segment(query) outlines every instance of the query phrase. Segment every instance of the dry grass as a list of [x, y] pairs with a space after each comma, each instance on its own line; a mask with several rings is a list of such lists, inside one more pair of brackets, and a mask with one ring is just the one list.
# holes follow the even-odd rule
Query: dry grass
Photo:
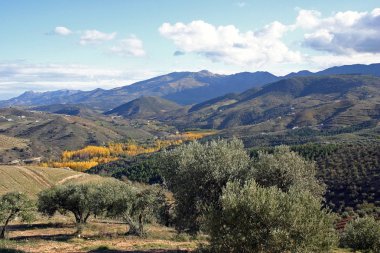
[[31, 166], [6, 166], [0, 165], [0, 195], [10, 191], [16, 191], [23, 192], [33, 197], [42, 190], [58, 184], [71, 183], [69, 182], [78, 183], [93, 182], [107, 180], [99, 176], [81, 173], [66, 169], [60, 168], [46, 168]]
[[28, 140], [18, 138], [2, 135], [0, 133], [0, 150], [5, 150], [15, 148], [24, 148], [27, 146]]
[[12, 225], [8, 240], [0, 241], [0, 253], [8, 249], [17, 250], [23, 252], [37, 253], [58, 252], [62, 253], [69, 252], [126, 252], [168, 252], [180, 250], [186, 251], [195, 249], [199, 243], [196, 240], [182, 241], [175, 240], [177, 234], [173, 229], [152, 225], [148, 227], [148, 234], [147, 238], [141, 238], [125, 235], [126, 229], [126, 225], [97, 220], [92, 220], [84, 229], [82, 238], [76, 238], [73, 235], [76, 230], [74, 224], [70, 223], [70, 217], [59, 216], [51, 220], [41, 220], [29, 226], [14, 224]]

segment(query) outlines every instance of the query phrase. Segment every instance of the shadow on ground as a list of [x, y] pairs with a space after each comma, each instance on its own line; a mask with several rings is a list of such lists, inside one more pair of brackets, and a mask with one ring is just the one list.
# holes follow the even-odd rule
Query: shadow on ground
[[3, 253], [25, 253], [24, 251], [16, 250], [14, 249], [0, 248], [0, 252]]
[[190, 251], [184, 250], [159, 250], [161, 249], [153, 250], [139, 251], [131, 250], [123, 251], [117, 250], [113, 250], [100, 248], [87, 252], [90, 253], [190, 253]]
[[44, 223], [42, 224], [25, 224], [13, 225], [9, 225], [7, 228], [8, 231], [24, 231], [34, 229], [56, 228], [71, 228], [75, 226], [73, 224], [55, 223]]

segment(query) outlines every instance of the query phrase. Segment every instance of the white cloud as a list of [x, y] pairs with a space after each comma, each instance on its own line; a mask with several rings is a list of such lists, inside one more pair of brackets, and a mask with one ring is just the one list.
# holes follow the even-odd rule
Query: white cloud
[[62, 26], [57, 26], [59, 27], [55, 27], [53, 32], [58, 35], [66, 36], [72, 34], [72, 31], [66, 27]]
[[116, 34], [116, 32], [110, 33], [104, 33], [97, 30], [87, 30], [85, 31], [84, 31], [80, 38], [80, 43], [81, 45], [94, 44], [98, 44], [103, 42], [112, 40], [115, 38]]
[[295, 28], [299, 27], [303, 28], [310, 29], [314, 28], [320, 24], [320, 20], [321, 13], [315, 10], [306, 10], [300, 9], [297, 17], [296, 20]]
[[320, 13], [316, 11], [306, 10], [301, 10], [297, 18], [296, 26], [306, 30], [307, 32], [304, 36], [303, 45], [319, 51], [324, 51], [339, 55], [352, 55], [358, 53], [380, 53], [380, 8], [377, 8], [370, 12], [359, 12], [353, 11], [339, 12], [330, 17], [322, 18]]
[[[15, 62], [13, 63], [0, 63], [0, 95], [0, 99], [7, 97], [18, 95], [23, 92], [28, 90], [43, 91], [62, 89], [89, 90], [97, 88], [102, 88], [106, 89], [110, 88], [123, 86], [158, 75], [159, 73], [147, 70], [121, 70], [97, 68], [82, 65], [70, 64], [72, 65], [49, 64], [34, 64], [23, 62]], [[2, 90], [3, 90], [8, 91], [6, 95]]]
[[242, 8], [246, 6], [246, 2], [237, 2], [236, 4], [238, 7]]
[[299, 52], [290, 50], [281, 40], [288, 27], [276, 21], [266, 26], [262, 29], [258, 31], [254, 31], [240, 32], [234, 25], [220, 26], [217, 27], [201, 20], [197, 20], [188, 24], [180, 23], [173, 24], [167, 23], [162, 24], [159, 30], [161, 35], [173, 41], [179, 51], [186, 53], [195, 53], [203, 56], [215, 62], [221, 62], [241, 66], [260, 66], [273, 63], [284, 62], [297, 62], [301, 60], [301, 56]]
[[131, 35], [130, 37], [118, 41], [117, 45], [114, 46], [110, 48], [110, 51], [117, 54], [121, 56], [132, 56], [141, 57], [146, 55], [146, 53], [144, 49], [143, 42], [138, 38], [134, 35]]

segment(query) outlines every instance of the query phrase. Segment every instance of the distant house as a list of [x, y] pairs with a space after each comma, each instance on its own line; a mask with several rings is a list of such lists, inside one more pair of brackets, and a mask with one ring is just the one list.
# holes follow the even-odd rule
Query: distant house
[[20, 160], [14, 160], [10, 162], [9, 161], [9, 165], [19, 165], [23, 162]]
[[43, 157], [34, 157], [36, 158], [32, 158], [23, 160], [23, 163], [26, 164], [39, 164], [41, 162], [42, 158]]

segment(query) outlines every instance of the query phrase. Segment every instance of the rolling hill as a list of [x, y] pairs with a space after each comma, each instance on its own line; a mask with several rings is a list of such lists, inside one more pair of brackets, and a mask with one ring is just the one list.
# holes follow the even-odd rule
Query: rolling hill
[[158, 122], [147, 122], [143, 120], [127, 121], [121, 118], [108, 117], [101, 114], [93, 114], [90, 116], [76, 116], [64, 115], [13, 108], [7, 108], [5, 109], [0, 109], [0, 137], [0, 162], [6, 163], [16, 159], [26, 159], [34, 157], [42, 157], [46, 159], [55, 158], [59, 157], [64, 150], [76, 150], [84, 147], [88, 145], [102, 145], [114, 141], [121, 141], [129, 139], [144, 142], [157, 136], [167, 135], [167, 131], [173, 132], [171, 127]]
[[147, 119], [152, 118], [156, 118], [168, 112], [181, 109], [182, 107], [173, 102], [164, 99], [159, 97], [143, 97], [136, 99], [113, 109], [105, 113], [107, 115], [115, 115], [122, 116], [126, 118], [145, 118]]

